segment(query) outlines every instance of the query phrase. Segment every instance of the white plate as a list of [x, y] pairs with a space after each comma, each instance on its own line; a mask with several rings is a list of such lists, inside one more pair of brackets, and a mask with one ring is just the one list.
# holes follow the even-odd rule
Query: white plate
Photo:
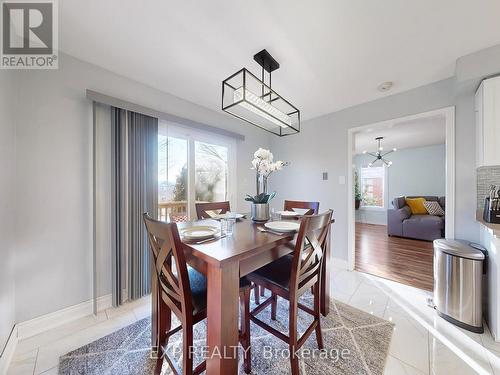
[[226, 213], [217, 215], [212, 218], [217, 219], [223, 219], [230, 218], [241, 219], [245, 217], [245, 215], [237, 213], [228, 212]]
[[182, 229], [181, 232], [184, 238], [192, 240], [198, 240], [207, 239], [216, 235], [220, 231], [219, 228], [212, 226], [193, 226], [191, 227]]
[[301, 225], [297, 222], [287, 221], [274, 221], [272, 222], [268, 222], [264, 224], [265, 227], [271, 230], [284, 233], [287, 232], [297, 231]]
[[296, 217], [300, 215], [300, 214], [294, 211], [278, 211], [277, 213], [283, 217]]

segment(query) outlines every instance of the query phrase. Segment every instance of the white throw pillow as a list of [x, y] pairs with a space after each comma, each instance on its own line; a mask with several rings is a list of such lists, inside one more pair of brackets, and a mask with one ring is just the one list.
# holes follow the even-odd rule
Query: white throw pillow
[[443, 216], [445, 215], [445, 212], [437, 201], [425, 201], [423, 204], [426, 209], [430, 215]]

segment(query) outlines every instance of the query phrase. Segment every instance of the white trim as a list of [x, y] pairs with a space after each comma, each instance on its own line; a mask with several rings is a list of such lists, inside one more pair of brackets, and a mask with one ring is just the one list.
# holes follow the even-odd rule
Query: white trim
[[[16, 324], [17, 334], [17, 339], [20, 340], [28, 338], [46, 331], [61, 325], [93, 314], [93, 300], [91, 300], [56, 311], [21, 323]], [[104, 310], [112, 306], [112, 296], [110, 294], [97, 298], [97, 310], [100, 311]]]
[[[59, 310], [27, 321], [15, 324], [0, 358], [0, 375], [5, 375], [9, 367], [15, 352], [15, 350], [19, 341], [42, 333], [59, 326], [93, 314], [94, 304], [94, 298], [88, 301]], [[97, 310], [101, 311], [112, 307], [112, 295], [108, 294], [97, 298]]]
[[347, 216], [348, 222], [348, 270], [354, 270], [355, 260], [355, 213], [353, 191], [353, 180], [354, 134], [360, 131], [370, 128], [383, 127], [392, 124], [396, 121], [410, 121], [431, 116], [445, 115], [446, 123], [446, 202], [445, 213], [446, 217], [445, 238], [454, 238], [455, 232], [455, 130], [455, 107], [451, 106], [435, 110], [393, 119], [348, 129], [348, 134], [347, 161], [348, 171], [347, 192], [348, 212]]
[[0, 375], [4, 375], [8, 373], [7, 372], [15, 352], [17, 345], [18, 341], [17, 332], [17, 328], [16, 324], [13, 328], [11, 333], [7, 341], [3, 352], [0, 358]]

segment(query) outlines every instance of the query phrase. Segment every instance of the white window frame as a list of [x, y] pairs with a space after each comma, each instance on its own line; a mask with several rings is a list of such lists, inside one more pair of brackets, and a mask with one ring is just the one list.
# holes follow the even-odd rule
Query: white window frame
[[[368, 211], [383, 211], [387, 210], [388, 204], [388, 196], [389, 198], [388, 189], [388, 168], [385, 164], [381, 166], [375, 166], [371, 168], [383, 167], [383, 206], [366, 206], [361, 203], [360, 209]], [[370, 167], [367, 165], [362, 165], [359, 170], [360, 188], [363, 192], [363, 186], [362, 169]]]
[[160, 120], [158, 130], [159, 134], [179, 138], [186, 139], [188, 143], [188, 211], [188, 220], [194, 220], [197, 218], [195, 206], [195, 158], [195, 141], [203, 142], [221, 146], [228, 148], [228, 189], [227, 194], [231, 207], [236, 207], [237, 179], [237, 155], [236, 140], [230, 137], [194, 129], [171, 122]]

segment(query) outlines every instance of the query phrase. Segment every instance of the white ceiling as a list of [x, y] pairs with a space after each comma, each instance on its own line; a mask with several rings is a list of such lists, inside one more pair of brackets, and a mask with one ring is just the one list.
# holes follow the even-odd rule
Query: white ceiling
[[[454, 63], [458, 57], [500, 43], [500, 0], [424, 0], [412, 1], [390, 0], [318, 0], [310, 3], [300, 0], [212, 0], [208, 1], [190, 0], [177, 1], [157, 0], [64, 0], [60, 3], [60, 33], [61, 49], [71, 55], [217, 111], [221, 108], [221, 81], [244, 66], [256, 73], [260, 71], [252, 56], [265, 47], [280, 63], [282, 67], [273, 74], [273, 88], [302, 111], [302, 119], [310, 118], [450, 77], [454, 74]], [[379, 93], [376, 88], [382, 81], [394, 81], [394, 87], [389, 93]]]
[[445, 143], [446, 135], [445, 116], [434, 116], [410, 121], [399, 121], [389, 122], [382, 127], [370, 128], [355, 134], [355, 153], [359, 154], [364, 151], [373, 152], [377, 151], [377, 143], [374, 138], [381, 136], [383, 137], [382, 146], [386, 152], [394, 148], [401, 149], [421, 147]]

